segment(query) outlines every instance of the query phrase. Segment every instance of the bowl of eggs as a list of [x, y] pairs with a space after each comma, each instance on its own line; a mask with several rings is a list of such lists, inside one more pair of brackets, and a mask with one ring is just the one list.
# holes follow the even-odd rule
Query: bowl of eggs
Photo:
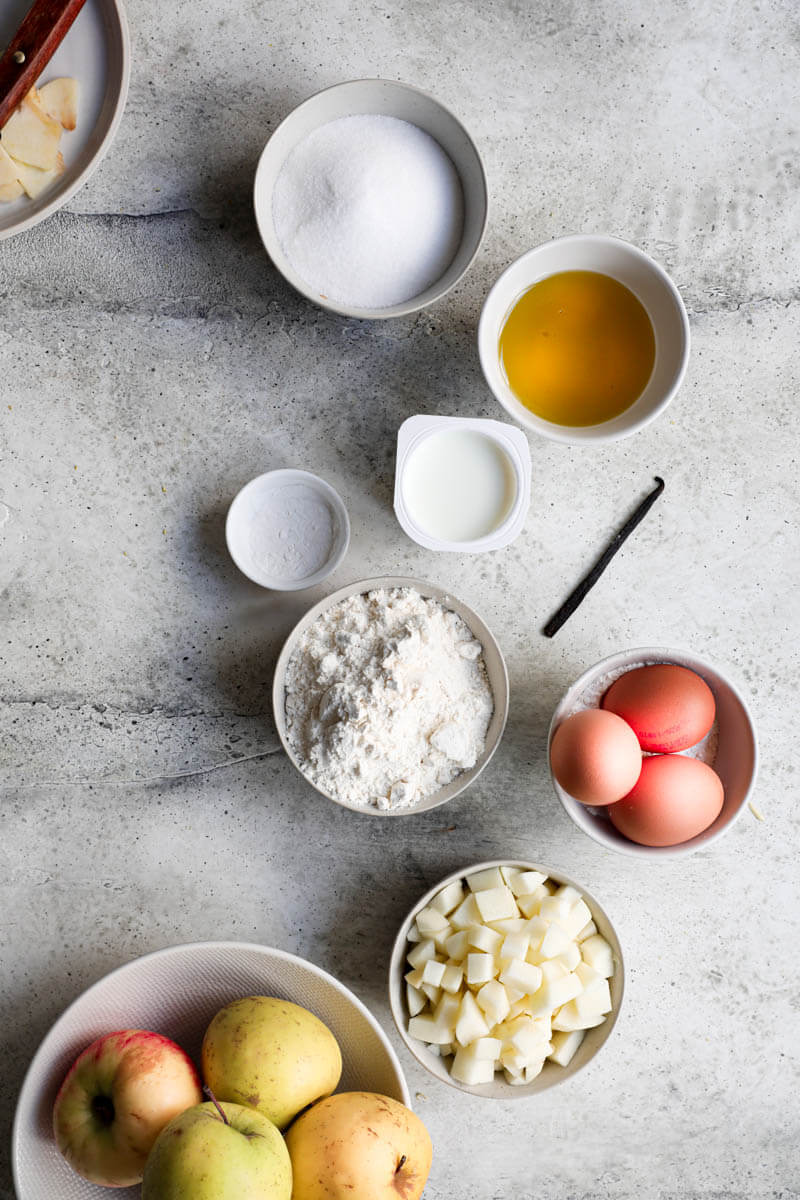
[[552, 718], [548, 741], [551, 777], [558, 798], [575, 824], [600, 844], [623, 853], [652, 858], [690, 854], [719, 838], [741, 814], [752, 792], [757, 773], [758, 749], [755, 727], [745, 699], [729, 677], [717, 667], [689, 652], [659, 648], [642, 648], [620, 652], [592, 666], [567, 690]]
[[419, 900], [400, 927], [392, 953], [388, 983], [393, 1019], [408, 1050], [436, 1079], [470, 1095], [503, 1100], [530, 1097], [569, 1079], [590, 1062], [609, 1038], [619, 1014], [624, 990], [624, 964], [619, 939], [604, 909], [583, 887], [558, 870], [520, 860], [494, 860], [469, 866], [443, 879]]
[[508, 267], [490, 290], [481, 313], [478, 336], [479, 359], [487, 382], [496, 399], [514, 419], [528, 429], [556, 441], [581, 444], [609, 442], [636, 433], [663, 412], [681, 385], [688, 364], [690, 340], [688, 317], [679, 292], [662, 267], [640, 249], [614, 237], [581, 234], [557, 239], [528, 251]]

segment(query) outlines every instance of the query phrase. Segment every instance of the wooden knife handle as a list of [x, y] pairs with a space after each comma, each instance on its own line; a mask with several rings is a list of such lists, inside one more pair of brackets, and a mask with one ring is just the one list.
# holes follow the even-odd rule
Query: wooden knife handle
[[39, 78], [84, 5], [85, 0], [36, 0], [13, 39], [0, 58], [0, 130]]

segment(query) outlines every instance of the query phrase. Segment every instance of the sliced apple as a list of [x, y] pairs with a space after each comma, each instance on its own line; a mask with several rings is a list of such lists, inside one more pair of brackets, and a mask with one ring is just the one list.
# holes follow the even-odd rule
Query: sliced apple
[[56, 165], [48, 171], [14, 160], [18, 181], [30, 199], [35, 199], [41, 194], [63, 173], [65, 168], [63, 157], [59, 152], [56, 161]]
[[23, 194], [24, 190], [21, 184], [16, 180], [11, 183], [0, 185], [0, 203], [10, 203], [17, 199]]
[[29, 93], [9, 119], [2, 131], [2, 143], [6, 152], [18, 161], [46, 171], [52, 170], [57, 164], [59, 142], [62, 134], [61, 126], [44, 112], [35, 99]]
[[44, 85], [39, 91], [38, 96], [41, 106], [47, 115], [60, 124], [65, 130], [72, 131], [76, 128], [78, 99], [78, 81], [73, 78], [57, 78]]
[[0, 145], [0, 202], [7, 203], [17, 199], [24, 191], [18, 180], [15, 163]]

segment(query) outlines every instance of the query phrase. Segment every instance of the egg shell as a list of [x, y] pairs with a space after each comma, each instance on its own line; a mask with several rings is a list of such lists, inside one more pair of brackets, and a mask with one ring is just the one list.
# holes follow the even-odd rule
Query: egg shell
[[675, 664], [657, 664], [629, 670], [613, 683], [603, 697], [602, 708], [622, 717], [633, 729], [643, 750], [658, 753], [669, 753], [689, 748], [706, 736], [713, 724], [716, 706], [713, 693], [707, 683], [693, 671]]
[[571, 715], [558, 726], [551, 740], [550, 761], [554, 778], [563, 789], [583, 804], [606, 806], [619, 800], [629, 792], [638, 779], [642, 761], [641, 751], [633, 730], [619, 716], [599, 709], [585, 709]]
[[664, 755], [644, 758], [639, 779], [630, 793], [608, 809], [609, 818], [618, 831], [630, 840], [645, 846], [672, 846], [688, 841], [709, 827], [721, 812], [724, 798], [723, 784], [715, 771], [700, 760], [679, 755]]

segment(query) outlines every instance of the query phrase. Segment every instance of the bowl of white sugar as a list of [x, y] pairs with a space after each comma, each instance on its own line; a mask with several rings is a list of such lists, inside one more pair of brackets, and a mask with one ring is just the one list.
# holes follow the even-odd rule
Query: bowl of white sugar
[[508, 677], [501, 650], [487, 626], [475, 612], [438, 585], [403, 577], [382, 577], [358, 582], [340, 589], [309, 610], [288, 637], [277, 663], [273, 687], [273, 711], [278, 734], [292, 764], [318, 792], [344, 807], [367, 815], [402, 816], [435, 808], [467, 789], [486, 767], [500, 742], [508, 714]]
[[316, 94], [295, 108], [274, 131], [261, 156], [255, 177], [254, 202], [259, 233], [274, 265], [294, 288], [311, 301], [334, 312], [355, 318], [384, 319], [416, 312], [444, 296], [468, 270], [482, 242], [488, 214], [488, 195], [484, 169], [476, 146], [457, 118], [434, 98], [416, 88], [390, 80], [366, 79], [341, 83]]

